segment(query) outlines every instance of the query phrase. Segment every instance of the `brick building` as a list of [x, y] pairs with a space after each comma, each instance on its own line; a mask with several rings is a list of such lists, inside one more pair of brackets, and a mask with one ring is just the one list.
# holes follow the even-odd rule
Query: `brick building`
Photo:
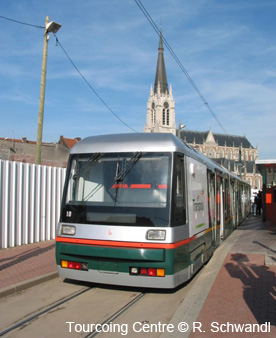
[[[20, 140], [18, 139], [4, 138], [0, 138], [0, 159], [3, 160], [16, 161], [28, 163], [35, 163], [36, 145], [36, 141], [31, 141], [24, 137]], [[70, 150], [73, 146], [76, 143], [81, 139], [79, 138], [72, 139], [61, 136], [57, 143], [47, 143], [43, 142], [41, 149], [41, 164], [43, 165], [59, 167], [66, 167]]]

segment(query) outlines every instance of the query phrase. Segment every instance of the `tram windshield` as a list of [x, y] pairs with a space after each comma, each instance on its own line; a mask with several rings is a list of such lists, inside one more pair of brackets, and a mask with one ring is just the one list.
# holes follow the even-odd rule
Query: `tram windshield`
[[71, 222], [95, 224], [153, 226], [168, 226], [169, 222], [169, 203], [171, 158], [171, 154], [167, 153], [147, 153], [136, 152], [132, 153], [123, 153], [101, 154], [99, 153], [74, 155], [70, 157], [69, 169], [65, 186], [61, 218], [63, 222]]

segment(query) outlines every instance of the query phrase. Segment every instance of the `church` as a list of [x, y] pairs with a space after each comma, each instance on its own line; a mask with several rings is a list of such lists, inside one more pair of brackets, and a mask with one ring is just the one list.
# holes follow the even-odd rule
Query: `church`
[[162, 34], [162, 30], [160, 32], [157, 63], [154, 86], [150, 88], [150, 95], [147, 104], [147, 111], [146, 124], [144, 128], [144, 133], [171, 133], [178, 136], [181, 140], [215, 161], [232, 172], [238, 175], [251, 184], [252, 188], [262, 189], [262, 177], [256, 170], [256, 166], [255, 162], [258, 158], [258, 149], [253, 147], [245, 136], [239, 136], [213, 133], [211, 129], [208, 131], [193, 131], [186, 129], [181, 129], [181, 123], [176, 129], [175, 116], [175, 103], [172, 91], [172, 85], [168, 86], [164, 56], [164, 52]]

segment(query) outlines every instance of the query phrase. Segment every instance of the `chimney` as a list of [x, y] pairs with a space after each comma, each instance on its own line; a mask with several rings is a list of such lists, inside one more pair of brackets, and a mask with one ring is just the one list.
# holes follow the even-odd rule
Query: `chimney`
[[63, 144], [63, 135], [61, 135], [58, 143], [61, 144]]

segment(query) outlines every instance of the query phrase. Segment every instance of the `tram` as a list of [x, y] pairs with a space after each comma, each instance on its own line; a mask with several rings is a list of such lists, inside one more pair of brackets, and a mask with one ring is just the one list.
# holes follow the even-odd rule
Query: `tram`
[[120, 285], [136, 287], [173, 288], [188, 280], [207, 262], [222, 239], [226, 238], [250, 213], [250, 187], [247, 183], [220, 166], [209, 158], [184, 143], [172, 134], [159, 133], [131, 133], [88, 137], [77, 143], [71, 150], [69, 159], [59, 222], [56, 235], [56, 259], [59, 275], [65, 278], [104, 284]]

